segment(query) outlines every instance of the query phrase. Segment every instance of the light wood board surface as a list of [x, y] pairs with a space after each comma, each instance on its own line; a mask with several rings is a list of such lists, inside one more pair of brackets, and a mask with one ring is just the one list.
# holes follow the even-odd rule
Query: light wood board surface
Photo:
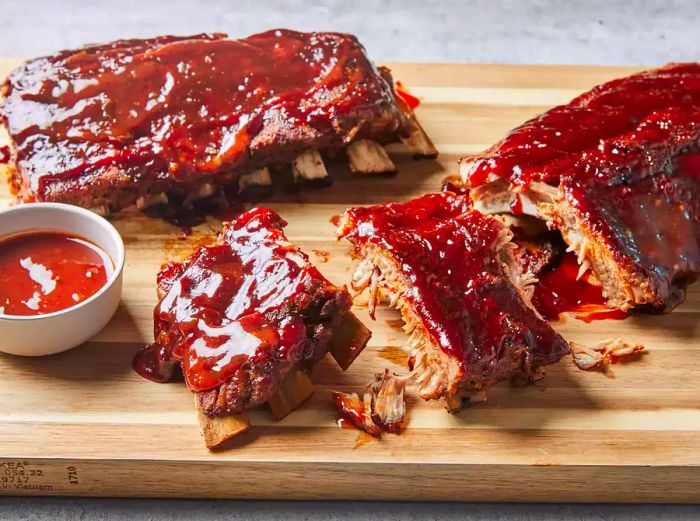
[[[128, 246], [123, 301], [111, 324], [88, 344], [59, 355], [34, 360], [0, 354], [0, 494], [270, 498], [629, 502], [697, 502], [700, 498], [700, 286], [692, 287], [687, 302], [668, 316], [633, 316], [623, 321], [601, 321], [588, 324], [569, 318], [554, 325], [568, 340], [589, 343], [614, 335], [646, 343], [650, 353], [631, 363], [614, 365], [608, 373], [579, 371], [568, 357], [548, 369], [546, 379], [526, 388], [496, 387], [487, 402], [451, 417], [438, 403], [426, 403], [409, 395], [409, 426], [403, 434], [369, 442], [357, 431], [337, 428], [328, 390], [357, 391], [383, 367], [405, 372], [405, 358], [399, 348], [404, 339], [396, 313], [380, 308], [375, 322], [370, 321], [365, 307], [357, 306], [356, 313], [374, 332], [368, 348], [345, 374], [328, 357], [314, 371], [315, 396], [281, 422], [273, 422], [266, 410], [252, 413], [252, 428], [231, 451], [211, 453], [203, 445], [189, 393], [182, 384], [155, 384], [138, 377], [131, 369], [132, 354], [151, 339], [156, 271], [166, 259], [177, 259], [219, 227], [214, 221], [200, 227], [186, 240], [178, 240], [176, 227], [134, 214], [114, 221]], [[329, 218], [350, 205], [402, 200], [439, 188], [444, 176], [455, 173], [458, 155], [484, 148], [522, 121], [600, 82], [632, 72], [631, 68], [394, 64], [394, 75], [423, 100], [417, 116], [442, 153], [438, 161], [413, 162], [398, 146], [389, 148], [400, 170], [395, 178], [360, 179], [337, 167], [332, 188], [277, 195], [265, 202], [289, 221], [288, 237], [305, 249], [334, 283], [348, 283], [352, 267], [347, 243], [336, 243]], [[0, 206], [11, 203], [6, 186], [0, 186]], [[17, 63], [0, 60], [0, 77]], [[331, 253], [326, 263], [314, 250]]]

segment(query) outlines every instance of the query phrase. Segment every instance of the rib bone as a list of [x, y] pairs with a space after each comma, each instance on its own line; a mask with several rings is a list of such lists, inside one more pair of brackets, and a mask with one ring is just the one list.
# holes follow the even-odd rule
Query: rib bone
[[295, 184], [306, 181], [311, 182], [318, 182], [328, 177], [328, 173], [325, 166], [321, 155], [318, 150], [308, 150], [297, 157], [292, 164], [292, 170]]
[[239, 185], [239, 192], [243, 192], [247, 188], [251, 186], [272, 186], [272, 180], [270, 170], [266, 167], [241, 175], [238, 181]]
[[138, 210], [143, 210], [150, 207], [161, 205], [168, 204], [169, 200], [167, 194], [163, 192], [153, 194], [145, 195], [138, 198], [136, 203]]
[[194, 396], [200, 428], [206, 445], [211, 451], [221, 447], [230, 440], [248, 430], [249, 426], [248, 414], [246, 412], [234, 415], [210, 416], [203, 411], [201, 407], [199, 396], [196, 393]]
[[414, 158], [433, 158], [438, 155], [438, 151], [422, 127], [414, 117], [411, 117], [412, 129], [408, 137], [401, 137], [401, 141], [409, 150], [412, 154]]
[[108, 218], [111, 214], [111, 211], [107, 205], [101, 205], [90, 208], [91, 211], [102, 217]]
[[374, 141], [366, 139], [360, 139], [351, 143], [346, 150], [350, 168], [353, 173], [364, 174], [388, 174], [396, 172], [396, 167], [388, 155], [385, 149], [378, 143]]

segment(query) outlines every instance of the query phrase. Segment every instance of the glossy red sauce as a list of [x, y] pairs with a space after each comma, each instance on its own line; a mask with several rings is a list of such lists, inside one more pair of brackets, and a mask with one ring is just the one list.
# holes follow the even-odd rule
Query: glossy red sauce
[[510, 208], [511, 212], [515, 215], [522, 215], [523, 213], [522, 197], [518, 194], [515, 194], [510, 203]]
[[592, 284], [588, 273], [583, 275], [581, 279], [576, 280], [579, 268], [575, 255], [569, 252], [563, 256], [559, 265], [539, 275], [539, 282], [535, 284], [535, 289], [533, 297], [533, 304], [544, 317], [550, 320], [558, 320], [561, 314], [566, 312], [573, 313], [576, 318], [587, 322], [603, 319], [622, 319], [626, 317], [627, 313], [618, 309], [611, 309], [606, 306], [606, 300], [603, 295], [601, 286]]
[[9, 147], [5, 146], [0, 146], [0, 164], [5, 164], [9, 162], [11, 158], [11, 153]]
[[504, 228], [498, 220], [471, 210], [469, 197], [445, 191], [420, 197], [406, 203], [351, 209], [347, 211], [349, 225], [338, 233], [348, 238], [356, 245], [371, 244], [386, 250], [398, 261], [402, 272], [409, 280], [408, 298], [431, 336], [443, 351], [463, 362], [465, 366], [498, 363], [504, 353], [504, 345], [520, 339], [533, 349], [532, 356], [538, 362], [557, 360], [567, 351], [566, 343], [524, 303], [514, 286], [508, 281], [496, 249]]
[[441, 187], [441, 191], [447, 191], [455, 193], [460, 195], [464, 195], [469, 193], [469, 187], [461, 180], [460, 176], [456, 175], [448, 176], [443, 180]]
[[656, 311], [669, 311], [685, 298], [685, 287], [700, 271], [700, 63], [676, 64], [630, 76], [598, 86], [565, 105], [556, 107], [513, 130], [501, 141], [482, 154], [463, 158], [460, 171], [466, 182], [474, 186], [500, 178], [507, 179], [513, 192], [535, 181], [559, 187], [576, 214], [576, 219], [597, 243], [606, 247], [622, 275], [615, 278], [645, 281], [644, 302]]
[[183, 263], [172, 263], [165, 266], [158, 275], [158, 285], [163, 295], [154, 313], [155, 344], [139, 353], [134, 360], [134, 369], [143, 376], [158, 381], [167, 381], [171, 375], [174, 361], [179, 363], [189, 388], [194, 391], [205, 391], [216, 387], [233, 376], [244, 364], [264, 362], [271, 359], [299, 359], [293, 354], [306, 348], [308, 336], [302, 312], [312, 303], [312, 289], [331, 286], [300, 250], [288, 242], [282, 231], [285, 222], [271, 210], [257, 208], [246, 213], [225, 229], [222, 243], [199, 248], [192, 257]]
[[40, 192], [49, 181], [79, 176], [85, 172], [116, 165], [128, 172], [153, 172], [180, 181], [195, 173], [207, 174], [233, 168], [249, 159], [246, 153], [267, 119], [284, 118], [284, 127], [307, 126], [334, 137], [334, 125], [342, 116], [391, 110], [395, 100], [392, 87], [369, 61], [355, 36], [336, 33], [303, 33], [277, 29], [238, 40], [229, 39], [225, 34], [205, 34], [189, 37], [166, 36], [144, 40], [123, 40], [33, 60], [13, 73], [5, 84], [6, 98], [1, 108], [15, 145], [18, 165], [30, 181], [32, 190]]
[[0, 312], [9, 315], [33, 316], [46, 314], [70, 308], [92, 296], [104, 286], [113, 272], [112, 260], [103, 250], [87, 240], [60, 232], [50, 231], [34, 231], [16, 235], [0, 240]]
[[590, 181], [599, 182], [609, 177], [629, 174], [631, 165], [638, 165], [636, 175], [649, 171], [661, 170], [665, 160], [690, 146], [696, 146], [700, 130], [700, 64], [688, 63], [671, 65], [620, 79], [598, 86], [576, 98], [566, 105], [559, 106], [527, 122], [509, 133], [507, 137], [482, 154], [463, 159], [467, 179], [473, 187], [483, 183], [492, 175], [507, 179], [515, 185], [526, 185], [532, 181], [539, 181], [557, 185], [564, 176], [575, 182]]
[[395, 88], [396, 93], [399, 98], [401, 98], [412, 111], [416, 109], [421, 103], [419, 98], [411, 94], [409, 90], [399, 81], [396, 81]]

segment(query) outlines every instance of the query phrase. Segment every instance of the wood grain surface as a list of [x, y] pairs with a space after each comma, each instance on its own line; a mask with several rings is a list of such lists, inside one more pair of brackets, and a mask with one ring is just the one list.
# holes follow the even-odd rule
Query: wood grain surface
[[[155, 384], [142, 379], [131, 370], [132, 353], [152, 338], [152, 312], [155, 301], [155, 274], [164, 260], [181, 258], [188, 250], [212, 237], [221, 224], [211, 220], [183, 241], [174, 226], [131, 213], [114, 220], [128, 247], [122, 306], [106, 329], [85, 345], [60, 355], [36, 359], [0, 355], [0, 494], [269, 498], [628, 502], [697, 502], [700, 498], [700, 343], [700, 285], [691, 289], [686, 303], [668, 316], [635, 315], [623, 321], [601, 321], [588, 324], [569, 318], [554, 325], [568, 340], [591, 343], [613, 335], [646, 343], [650, 353], [629, 363], [616, 364], [606, 372], [582, 372], [568, 358], [548, 368], [546, 379], [524, 389], [500, 385], [492, 391], [488, 402], [451, 416], [438, 405], [409, 396], [409, 425], [404, 433], [370, 441], [357, 431], [337, 428], [328, 390], [359, 391], [373, 373], [385, 368], [405, 372], [405, 357], [399, 347], [404, 339], [396, 313], [381, 308], [374, 323], [360, 302], [354, 311], [374, 332], [368, 348], [344, 374], [329, 357], [314, 371], [315, 396], [281, 422], [274, 422], [266, 410], [251, 414], [251, 428], [230, 451], [211, 453], [202, 445], [190, 394], [182, 384]], [[417, 116], [442, 153], [438, 161], [415, 162], [398, 146], [389, 147], [400, 173], [395, 177], [370, 179], [351, 176], [343, 164], [332, 165], [333, 187], [275, 196], [264, 202], [288, 220], [287, 236], [307, 251], [334, 283], [348, 283], [352, 267], [347, 243], [336, 243], [329, 219], [349, 205], [402, 200], [439, 188], [444, 176], [455, 173], [458, 155], [484, 148], [522, 121], [602, 81], [633, 72], [630, 68], [469, 65], [393, 64], [394, 75], [423, 99]], [[5, 185], [0, 186], [0, 207], [11, 202]], [[0, 77], [18, 62], [0, 60]]]

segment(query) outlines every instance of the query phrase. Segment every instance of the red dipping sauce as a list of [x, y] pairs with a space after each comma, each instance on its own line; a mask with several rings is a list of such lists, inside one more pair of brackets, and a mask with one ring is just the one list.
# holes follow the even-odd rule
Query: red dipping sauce
[[108, 254], [88, 240], [59, 231], [39, 230], [14, 235], [0, 239], [0, 313], [7, 315], [24, 316], [38, 316], [70, 308], [89, 298], [105, 286], [114, 270], [113, 262]]

